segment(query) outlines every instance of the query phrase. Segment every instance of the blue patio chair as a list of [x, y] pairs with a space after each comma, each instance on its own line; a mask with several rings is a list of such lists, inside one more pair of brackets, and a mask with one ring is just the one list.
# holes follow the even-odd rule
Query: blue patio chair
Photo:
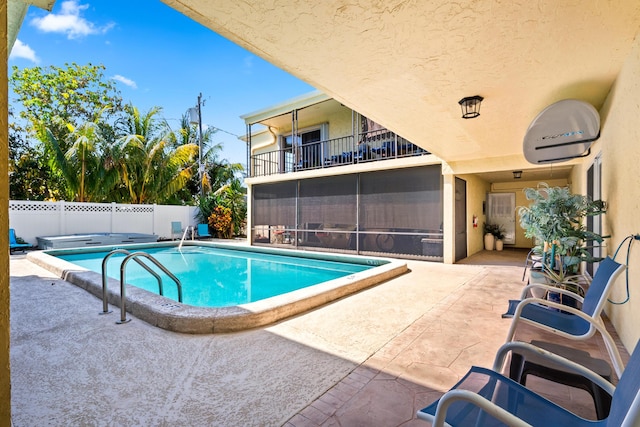
[[210, 238], [212, 237], [210, 233], [209, 232], [209, 228], [208, 224], [198, 224], [197, 227], [197, 233], [199, 238]]
[[18, 243], [16, 238], [15, 231], [14, 229], [10, 228], [9, 231], [9, 243], [10, 253], [11, 253], [16, 250], [23, 250], [26, 248], [30, 247], [31, 245], [24, 243]]
[[584, 298], [568, 290], [537, 283], [528, 285], [525, 289], [540, 288], [566, 295], [582, 303], [581, 309], [575, 308], [545, 299], [532, 297], [524, 299], [518, 303], [513, 314], [513, 319], [507, 337], [507, 341], [513, 341], [519, 323], [525, 323], [573, 340], [585, 340], [591, 338], [597, 330], [602, 336], [618, 377], [624, 369], [616, 344], [606, 329], [601, 317], [605, 302], [618, 275], [624, 270], [625, 266], [608, 257], [601, 262]]
[[182, 224], [180, 221], [175, 221], [171, 222], [171, 231], [172, 239], [174, 240], [179, 239], [181, 238], [183, 233]]
[[[616, 387], [594, 372], [569, 360], [523, 342], [511, 342], [502, 346], [496, 356], [493, 369], [474, 367], [450, 390], [437, 401], [417, 412], [418, 418], [432, 422], [433, 427], [449, 426], [453, 427], [478, 426], [488, 427], [499, 426], [537, 426], [550, 427], [561, 426], [584, 427], [590, 426], [605, 427], [638, 426], [640, 422], [640, 344], [636, 346], [627, 366]], [[532, 351], [549, 361], [584, 376], [598, 385], [612, 395], [611, 408], [607, 418], [595, 421], [582, 418], [499, 373], [507, 354], [514, 350], [523, 351]]]

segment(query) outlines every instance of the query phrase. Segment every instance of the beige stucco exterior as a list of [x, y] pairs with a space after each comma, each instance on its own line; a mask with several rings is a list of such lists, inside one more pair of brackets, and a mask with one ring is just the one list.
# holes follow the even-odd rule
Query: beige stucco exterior
[[[626, 236], [640, 233], [640, 173], [638, 165], [640, 158], [640, 125], [638, 121], [640, 110], [638, 100], [640, 96], [640, 40], [637, 36], [629, 55], [608, 98], [604, 109], [602, 135], [597, 148], [602, 152], [603, 176], [603, 199], [608, 202], [609, 208], [604, 221], [604, 234], [610, 234], [609, 245], [610, 255]], [[629, 261], [629, 285], [632, 293], [629, 303], [622, 305], [609, 305], [606, 310], [627, 347], [631, 348], [640, 337], [640, 298], [637, 293], [637, 286], [640, 281], [640, 242], [636, 242], [631, 250]], [[621, 277], [613, 291], [612, 300], [621, 302], [625, 297], [625, 278]], [[574, 179], [582, 184], [580, 189], [584, 186], [586, 170], [591, 163], [587, 159], [580, 169], [576, 170]]]
[[[8, 218], [8, 97], [8, 72], [7, 65], [8, 54], [7, 31], [0, 31], [0, 56], [5, 66], [0, 70], [0, 142], [0, 178], [0, 228], [1, 232], [0, 245], [0, 425], [5, 426], [10, 425], [11, 414], [10, 371], [10, 302], [9, 281]], [[0, 28], [7, 29], [7, 3], [3, 1], [0, 5]]]

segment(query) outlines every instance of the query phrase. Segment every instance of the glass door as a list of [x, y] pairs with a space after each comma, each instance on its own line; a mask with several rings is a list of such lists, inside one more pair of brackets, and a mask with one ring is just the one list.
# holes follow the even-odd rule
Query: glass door
[[502, 241], [506, 244], [515, 244], [516, 219], [515, 210], [515, 193], [488, 193], [488, 203], [487, 222], [490, 224], [498, 224], [503, 228], [505, 237]]

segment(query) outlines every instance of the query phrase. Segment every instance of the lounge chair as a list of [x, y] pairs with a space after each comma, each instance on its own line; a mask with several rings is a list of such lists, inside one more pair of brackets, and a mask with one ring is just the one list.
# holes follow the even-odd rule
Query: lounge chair
[[[418, 418], [430, 421], [434, 427], [440, 427], [446, 425], [453, 427], [474, 426], [569, 426], [576, 427], [597, 426], [602, 427], [637, 426], [640, 422], [640, 345], [636, 345], [628, 364], [616, 387], [597, 374], [580, 365], [527, 343], [519, 342], [511, 342], [502, 346], [498, 351], [492, 370], [475, 366], [450, 390], [437, 401], [417, 412]], [[550, 362], [558, 364], [589, 379], [612, 395], [611, 408], [607, 418], [596, 421], [587, 420], [576, 415], [499, 373], [507, 354], [514, 350], [523, 351], [532, 351]]]
[[197, 233], [199, 238], [210, 238], [212, 237], [210, 233], [209, 232], [209, 228], [208, 224], [198, 224], [197, 227]]
[[182, 228], [182, 223], [179, 221], [175, 221], [171, 222], [171, 235], [173, 240], [178, 240], [182, 238], [183, 229]]
[[519, 323], [524, 323], [535, 326], [573, 340], [585, 340], [590, 338], [599, 331], [603, 338], [617, 375], [620, 376], [624, 368], [614, 340], [605, 328], [601, 315], [606, 300], [616, 279], [625, 267], [608, 257], [601, 262], [584, 298], [568, 290], [537, 283], [528, 285], [525, 289], [541, 288], [568, 296], [582, 303], [581, 309], [572, 307], [540, 298], [533, 297], [524, 299], [518, 303], [513, 314], [513, 319], [507, 337], [507, 341], [513, 341]]
[[527, 255], [525, 262], [522, 280], [523, 282], [525, 279], [527, 270], [539, 269], [543, 266], [542, 261], [542, 256], [536, 254], [532, 248]]
[[16, 250], [23, 250], [31, 246], [30, 244], [22, 243], [18, 243], [16, 238], [15, 231], [14, 229], [10, 228], [9, 231], [9, 243], [10, 253], [11, 253]]

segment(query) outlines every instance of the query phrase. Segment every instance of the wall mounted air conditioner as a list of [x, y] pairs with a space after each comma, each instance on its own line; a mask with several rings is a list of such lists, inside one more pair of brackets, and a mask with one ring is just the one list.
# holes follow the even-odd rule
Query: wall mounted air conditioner
[[567, 161], [574, 158], [587, 156], [590, 152], [590, 145], [600, 137], [600, 117], [596, 109], [590, 104], [583, 101], [572, 99], [565, 99], [557, 102], [549, 106], [537, 115], [528, 128], [523, 143], [523, 149], [526, 160], [532, 164], [553, 163]]

